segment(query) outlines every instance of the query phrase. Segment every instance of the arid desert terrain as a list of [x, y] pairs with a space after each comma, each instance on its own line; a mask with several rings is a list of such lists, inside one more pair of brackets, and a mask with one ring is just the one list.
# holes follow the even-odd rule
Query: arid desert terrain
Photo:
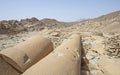
[[[73, 22], [61, 22], [54, 19], [50, 19], [46, 18], [40, 20], [34, 17], [25, 19], [21, 19], [20, 21], [16, 20], [6, 20], [0, 21], [0, 51], [1, 51], [10, 47], [12, 47], [19, 43], [24, 41], [31, 37], [32, 36], [38, 35], [41, 36], [48, 38], [53, 42], [54, 48], [58, 47], [63, 41], [64, 40], [68, 38], [73, 34], [80, 34], [81, 38], [82, 47], [81, 51], [81, 75], [120, 75], [120, 11], [116, 11], [109, 14], [104, 15], [96, 18]], [[2, 62], [0, 62], [0, 66], [2, 66]], [[2, 73], [2, 70], [0, 70], [1, 71], [0, 73]], [[5, 75], [7, 74], [3, 74], [1, 75]]]

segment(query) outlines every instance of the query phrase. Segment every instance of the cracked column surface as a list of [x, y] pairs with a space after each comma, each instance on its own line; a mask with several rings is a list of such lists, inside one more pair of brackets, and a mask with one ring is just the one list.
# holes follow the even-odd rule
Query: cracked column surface
[[47, 56], [31, 67], [25, 71], [22, 75], [80, 75], [80, 70], [81, 66], [80, 68], [81, 63], [80, 65], [81, 61], [81, 47], [80, 36], [79, 34], [75, 34], [73, 35], [69, 38], [67, 39], [69, 40], [66, 40], [52, 52]]
[[3, 60], [4, 60], [13, 67], [15, 68], [13, 69], [15, 69], [21, 73], [22, 73], [31, 66], [47, 55], [53, 50], [53, 44], [49, 39], [39, 36], [34, 36], [25, 41], [13, 47], [9, 48], [6, 49], [1, 51], [0, 54]]

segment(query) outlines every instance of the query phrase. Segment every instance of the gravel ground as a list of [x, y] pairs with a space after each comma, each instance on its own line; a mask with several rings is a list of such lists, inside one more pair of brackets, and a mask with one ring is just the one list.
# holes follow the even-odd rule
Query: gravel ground
[[[93, 34], [90, 32], [79, 32], [78, 30], [74, 30], [56, 29], [47, 30], [49, 29], [45, 29], [41, 31], [24, 32], [18, 34], [12, 35], [5, 35], [1, 34], [0, 37], [0, 50], [3, 50], [9, 47], [11, 47], [21, 42], [26, 40], [28, 38], [32, 36], [38, 35], [46, 37], [50, 39], [51, 39], [54, 44], [55, 48], [61, 44], [63, 40], [67, 39], [71, 34], [76, 33], [80, 33], [82, 37], [83, 50], [82, 57], [82, 75], [108, 75], [106, 74], [112, 75], [114, 74], [114, 71], [110, 72], [109, 71], [107, 67], [106, 69], [106, 65], [105, 67], [103, 63], [102, 65], [101, 64], [103, 59], [107, 59], [103, 62], [107, 62], [106, 60], [108, 60], [114, 65], [115, 63], [115, 67], [117, 64], [114, 60], [118, 62], [120, 62], [119, 59], [120, 58], [116, 58], [106, 55], [106, 50], [105, 52], [106, 46], [105, 41], [105, 37], [101, 35]], [[120, 75], [119, 71], [116, 71], [115, 72], [117, 72], [116, 75]], [[102, 66], [103, 67], [98, 66], [100, 65]], [[120, 69], [120, 67], [116, 67], [118, 68]]]

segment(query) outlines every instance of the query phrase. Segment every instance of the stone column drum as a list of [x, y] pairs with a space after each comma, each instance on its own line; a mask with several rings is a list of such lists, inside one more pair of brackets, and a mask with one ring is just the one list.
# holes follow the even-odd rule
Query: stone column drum
[[4, 60], [13, 67], [21, 73], [22, 73], [31, 66], [37, 62], [50, 53], [53, 49], [53, 44], [49, 39], [39, 36], [34, 36], [25, 41], [13, 47], [9, 48], [6, 49], [1, 51], [0, 54], [3, 60]]
[[22, 75], [80, 75], [80, 70], [81, 66], [80, 68], [81, 64], [80, 65], [81, 61], [81, 45], [80, 36], [79, 34], [75, 34], [73, 35], [69, 38], [66, 40], [52, 52], [47, 56], [37, 63], [25, 71]]

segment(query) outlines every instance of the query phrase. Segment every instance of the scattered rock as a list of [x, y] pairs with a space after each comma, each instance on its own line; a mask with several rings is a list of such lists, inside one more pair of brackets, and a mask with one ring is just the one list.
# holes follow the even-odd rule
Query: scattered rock
[[56, 37], [58, 37], [60, 36], [60, 32], [56, 31], [49, 34]]
[[106, 39], [106, 50], [108, 55], [112, 56], [116, 56], [120, 55], [120, 35], [116, 35], [118, 36], [113, 36], [109, 38]]

